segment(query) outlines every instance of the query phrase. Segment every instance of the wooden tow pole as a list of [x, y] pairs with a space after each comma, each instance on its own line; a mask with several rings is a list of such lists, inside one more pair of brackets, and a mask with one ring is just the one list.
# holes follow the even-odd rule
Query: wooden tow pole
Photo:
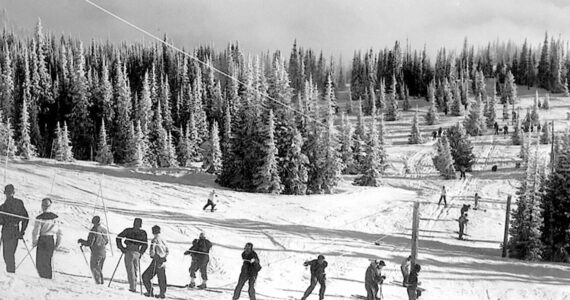
[[420, 204], [418, 200], [414, 204], [413, 209], [413, 213], [412, 234], [412, 244], [411, 253], [412, 257], [411, 264], [411, 270], [413, 270], [416, 262], [418, 251], [418, 241], [419, 219], [419, 208]]
[[507, 251], [508, 235], [510, 219], [510, 212], [511, 200], [512, 196], [510, 194], [507, 199], [506, 212], [505, 222], [504, 237], [503, 242], [502, 257], [506, 257], [507, 255]]

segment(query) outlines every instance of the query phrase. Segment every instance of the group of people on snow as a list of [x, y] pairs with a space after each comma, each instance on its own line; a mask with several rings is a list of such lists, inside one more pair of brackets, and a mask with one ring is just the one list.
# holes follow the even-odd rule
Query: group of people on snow
[[[472, 206], [469, 204], [464, 204], [460, 210], [460, 215], [457, 220], [459, 224], [459, 239], [462, 240], [465, 233], [466, 226], [468, 222], [468, 211]], [[438, 202], [438, 206], [441, 205], [442, 199], [446, 208], [447, 204], [446, 198], [447, 194], [446, 187], [442, 186], [441, 194]], [[478, 193], [475, 193], [474, 198], [474, 205], [473, 209], [476, 210], [479, 208], [479, 203], [480, 197]]]

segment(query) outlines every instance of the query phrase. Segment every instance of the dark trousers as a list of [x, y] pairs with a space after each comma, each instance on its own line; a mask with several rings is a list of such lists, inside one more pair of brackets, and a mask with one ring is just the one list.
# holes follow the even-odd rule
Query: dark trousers
[[159, 267], [159, 265], [155, 258], [149, 266], [144, 272], [142, 276], [143, 283], [146, 289], [149, 294], [153, 294], [152, 290], [153, 290], [151, 281], [156, 274], [158, 278], [158, 282], [160, 290], [160, 295], [165, 295], [167, 284], [165, 272], [165, 266]]
[[257, 275], [257, 274], [253, 275], [249, 275], [244, 272], [241, 272], [239, 278], [237, 285], [234, 291], [233, 298], [233, 300], [235, 300], [239, 299], [242, 289], [245, 283], [245, 282], [249, 281], [249, 285], [248, 292], [250, 300], [256, 300], [255, 289], [255, 283]]
[[6, 267], [6, 271], [9, 273], [15, 273], [15, 252], [17, 248], [18, 244], [18, 239], [16, 238], [12, 238], [8, 239], [2, 239], [3, 247], [3, 256], [5, 263]]
[[409, 274], [405, 273], [407, 272], [402, 271], [403, 281], [403, 286], [406, 286], [408, 279]]
[[54, 236], [40, 236], [38, 240], [37, 246], [36, 259], [36, 264], [39, 275], [42, 278], [48, 279], [52, 279], [52, 259], [55, 247]]
[[203, 207], [203, 210], [206, 210], [210, 205], [211, 207], [211, 211], [213, 212], [216, 205], [215, 206], [214, 202], [208, 199], [208, 200], [207, 204]]
[[440, 205], [442, 200], [444, 201], [444, 205], [447, 206], [446, 197], [446, 195], [441, 195], [440, 199], [439, 200], [438, 205]]
[[460, 171], [460, 179], [465, 179], [466, 178], [466, 174], [465, 171]]
[[103, 266], [106, 258], [106, 254], [104, 253], [93, 253], [92, 251], [90, 261], [90, 268], [91, 270], [96, 283], [99, 284], [103, 284], [104, 282], [104, 278], [102, 272]]
[[374, 284], [370, 285], [371, 284], [365, 284], [365, 288], [367, 292], [367, 300], [378, 300], [378, 293], [379, 289], [378, 284]]
[[415, 287], [408, 287], [407, 290], [408, 296], [408, 300], [416, 300], [417, 298], [417, 292]]
[[316, 286], [317, 282], [320, 284], [319, 297], [319, 299], [324, 299], [324, 296], [326, 288], [326, 277], [323, 275], [318, 277], [311, 275], [311, 281], [310, 285], [305, 292], [303, 298], [302, 297], [303, 300], [307, 298], [313, 291]]
[[[196, 278], [196, 271], [200, 270], [201, 275], [201, 277], [204, 281], [208, 279], [207, 274], [207, 268], [209, 261], [209, 257], [210, 256], [206, 255], [195, 254], [196, 257], [193, 257], [192, 260], [191, 265], [189, 269], [191, 279], [192, 278]], [[197, 256], [199, 255], [200, 257]]]
[[459, 239], [463, 239], [464, 231], [464, 224], [460, 222], [459, 225]]

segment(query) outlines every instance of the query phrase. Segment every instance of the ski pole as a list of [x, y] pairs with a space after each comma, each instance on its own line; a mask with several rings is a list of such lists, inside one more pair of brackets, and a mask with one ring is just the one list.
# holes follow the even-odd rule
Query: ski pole
[[122, 258], [123, 258], [124, 253], [121, 253], [121, 255], [119, 259], [112, 275], [109, 282], [108, 286], [109, 288], [112, 282], [116, 272], [120, 263]]
[[[83, 248], [82, 244], [80, 247], [82, 254], [83, 257], [85, 262], [89, 269], [91, 269], [91, 268], [86, 258], [86, 256], [83, 249]], [[95, 281], [97, 284], [97, 280], [95, 280], [95, 278], [92, 272], [91, 273], [92, 277]]]
[[138, 267], [139, 271], [139, 275], [140, 291], [141, 295], [143, 295], [142, 283], [141, 266], [141, 260], [140, 255], [138, 260], [139, 262]]
[[37, 269], [35, 261], [34, 261], [30, 251], [25, 240], [23, 238], [22, 240], [24, 245], [33, 264], [36, 269], [36, 270], [39, 276], [39, 270]]
[[[16, 271], [20, 266], [25, 260], [29, 255], [29, 251], [28, 254], [25, 255], [21, 260], [16, 267]], [[35, 247], [36, 249], [36, 246], [33, 246], [31, 250], [32, 252]]]

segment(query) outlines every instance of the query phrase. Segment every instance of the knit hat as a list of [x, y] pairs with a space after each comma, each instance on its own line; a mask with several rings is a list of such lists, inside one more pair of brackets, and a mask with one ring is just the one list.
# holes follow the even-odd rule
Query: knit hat
[[161, 228], [157, 225], [154, 225], [152, 228], [152, 234], [159, 234], [161, 232]]

